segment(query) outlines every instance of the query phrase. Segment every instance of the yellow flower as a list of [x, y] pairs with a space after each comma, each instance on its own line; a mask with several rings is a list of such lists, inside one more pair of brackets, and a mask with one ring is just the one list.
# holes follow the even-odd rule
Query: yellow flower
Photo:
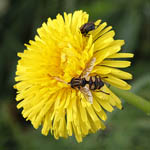
[[[95, 29], [89, 31], [88, 35], [81, 34], [80, 29], [82, 25], [88, 22], [88, 13], [81, 11], [76, 11], [72, 14], [68, 14], [64, 13], [64, 19], [59, 13], [55, 19], [49, 18], [47, 22], [42, 24], [42, 27], [37, 29], [38, 35], [36, 35], [34, 41], [30, 41], [23, 53], [17, 53], [20, 58], [18, 62], [15, 80], [17, 82], [15, 86], [17, 90], [17, 95], [16, 100], [20, 102], [17, 106], [18, 109], [23, 108], [22, 115], [26, 120], [30, 120], [35, 129], [42, 125], [42, 134], [47, 135], [49, 131], [53, 134], [55, 138], [72, 136], [74, 134], [78, 142], [81, 142], [83, 137], [90, 133], [93, 133], [106, 127], [103, 123], [107, 118], [105, 111], [112, 112], [115, 106], [120, 109], [122, 108], [120, 99], [107, 87], [106, 83], [125, 90], [130, 90], [130, 85], [126, 83], [123, 79], [132, 79], [132, 75], [124, 71], [120, 70], [116, 68], [124, 68], [130, 66], [130, 62], [126, 61], [118, 60], [118, 58], [128, 58], [133, 57], [133, 54], [127, 53], [117, 53], [121, 50], [121, 46], [124, 44], [124, 40], [114, 40], [115, 31], [111, 30], [111, 26], [107, 27], [105, 22], [100, 24], [101, 20], [95, 21]], [[73, 77], [79, 77], [85, 68], [87, 64], [92, 58], [96, 58], [93, 68], [89, 76], [99, 75], [104, 85], [100, 88], [101, 92], [92, 91], [93, 103], [89, 103], [85, 97], [78, 88], [73, 88], [67, 83], [70, 82]]]

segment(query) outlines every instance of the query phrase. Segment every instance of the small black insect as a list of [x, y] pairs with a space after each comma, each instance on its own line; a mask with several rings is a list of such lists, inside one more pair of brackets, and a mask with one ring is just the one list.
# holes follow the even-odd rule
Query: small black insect
[[83, 24], [80, 28], [80, 32], [85, 36], [89, 35], [88, 34], [88, 32], [89, 32], [96, 29], [98, 26], [93, 23], [95, 22], [90, 22]]

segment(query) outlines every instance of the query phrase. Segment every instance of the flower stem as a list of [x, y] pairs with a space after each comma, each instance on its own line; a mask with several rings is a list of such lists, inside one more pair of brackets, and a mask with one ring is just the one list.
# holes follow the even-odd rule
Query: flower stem
[[122, 98], [130, 104], [134, 105], [134, 106], [143, 111], [149, 115], [150, 115], [150, 102], [147, 100], [146, 100], [143, 98], [132, 93], [130, 92], [132, 91], [126, 91], [119, 89], [116, 88], [111, 86], [110, 89], [117, 95]]

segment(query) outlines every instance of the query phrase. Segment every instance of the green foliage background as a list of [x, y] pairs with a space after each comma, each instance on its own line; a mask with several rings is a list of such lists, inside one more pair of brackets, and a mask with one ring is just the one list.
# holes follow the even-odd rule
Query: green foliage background
[[123, 52], [131, 52], [135, 54], [135, 56], [132, 60], [132, 66], [127, 70], [133, 74], [134, 78], [131, 83], [133, 86], [132, 90], [133, 92], [150, 100], [150, 23], [150, 0], [101, 0], [54, 0], [0, 0], [0, 69], [0, 150], [49, 150], [53, 149], [70, 150], [91, 150], [89, 149], [95, 150], [99, 149], [108, 150], [146, 150], [150, 149], [150, 117], [134, 107], [128, 104], [122, 100], [124, 108], [122, 111], [116, 110], [112, 113], [108, 113], [108, 121], [105, 123], [108, 128], [104, 131], [100, 131], [95, 134], [88, 135], [83, 141], [82, 143], [78, 144], [73, 137], [66, 139], [55, 140], [51, 135], [46, 137], [40, 134], [40, 129], [36, 130], [31, 126], [30, 122], [26, 122], [21, 115], [21, 110], [17, 110], [15, 99], [16, 91], [12, 88], [15, 83], [14, 79], [18, 57], [17, 56], [17, 52], [22, 52], [24, 49], [24, 43], [28, 43], [29, 40], [34, 38], [37, 28], [41, 26], [42, 22], [46, 22], [48, 17], [55, 18], [57, 13], [70, 12], [81, 9], [88, 12], [90, 15], [90, 20], [93, 21], [101, 19], [111, 25], [116, 32], [116, 39], [123, 39], [127, 42], [123, 48]]

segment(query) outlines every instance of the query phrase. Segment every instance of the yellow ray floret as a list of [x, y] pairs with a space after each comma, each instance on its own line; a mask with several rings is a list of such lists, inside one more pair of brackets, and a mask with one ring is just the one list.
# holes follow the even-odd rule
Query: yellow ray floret
[[[17, 109], [23, 108], [22, 115], [26, 120], [30, 120], [35, 129], [42, 125], [42, 134], [46, 135], [50, 132], [58, 140], [60, 136], [65, 138], [74, 135], [79, 143], [83, 138], [90, 133], [94, 133], [99, 130], [105, 128], [104, 122], [107, 118], [106, 111], [110, 112], [114, 111], [114, 107], [121, 109], [122, 107], [120, 99], [109, 89], [105, 83], [115, 86], [122, 89], [127, 90], [132, 87], [123, 80], [132, 79], [132, 74], [120, 70], [117, 68], [125, 68], [131, 65], [130, 61], [124, 60], [118, 60], [118, 58], [129, 58], [133, 57], [133, 54], [127, 53], [117, 53], [121, 50], [121, 46], [124, 44], [124, 40], [114, 40], [115, 33], [111, 26], [107, 27], [107, 23], [103, 23], [99, 20], [92, 24], [95, 28], [85, 35], [81, 34], [80, 29], [81, 26], [88, 22], [89, 15], [85, 12], [81, 11], [76, 11], [72, 14], [64, 13], [64, 18], [62, 15], [58, 14], [55, 19], [48, 18], [47, 23], [43, 23], [41, 27], [37, 29], [38, 35], [35, 36], [34, 40], [30, 40], [29, 44], [25, 44], [26, 48], [23, 53], [17, 53], [20, 58], [18, 62], [15, 80], [18, 83], [13, 87], [17, 89], [17, 94], [16, 99], [18, 102]], [[91, 91], [93, 99], [93, 103], [91, 105], [87, 100], [85, 96], [78, 88], [72, 88], [69, 83], [73, 77], [79, 78], [88, 63], [93, 57], [96, 60], [91, 71], [88, 76], [94, 76], [98, 75], [101, 79], [101, 83], [105, 85], [101, 87], [99, 92], [95, 90]]]

